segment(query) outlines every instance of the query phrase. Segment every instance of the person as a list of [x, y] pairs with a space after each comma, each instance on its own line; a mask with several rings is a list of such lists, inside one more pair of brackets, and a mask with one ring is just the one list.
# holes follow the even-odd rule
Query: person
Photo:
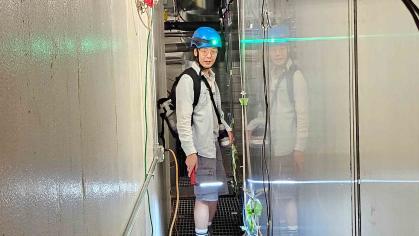
[[[298, 233], [298, 211], [297, 207], [298, 191], [296, 184], [293, 181], [297, 180], [303, 168], [304, 158], [304, 153], [308, 136], [308, 98], [306, 81], [301, 71], [296, 65], [290, 55], [290, 46], [286, 39], [290, 36], [288, 24], [279, 25], [273, 26], [267, 30], [267, 37], [272, 41], [268, 44], [269, 64], [269, 109], [268, 139], [265, 143], [270, 146], [270, 158], [267, 157], [268, 163], [271, 191], [271, 208], [271, 226], [273, 231], [273, 235], [281, 235], [279, 231], [286, 231], [294, 235]], [[264, 124], [265, 120], [261, 111], [257, 117], [249, 123], [250, 139], [251, 143], [261, 143], [260, 139], [263, 137]]]
[[[215, 215], [219, 195], [226, 193], [225, 173], [222, 161], [220, 146], [218, 140], [220, 127], [224, 126], [228, 134], [228, 139], [230, 143], [233, 141], [233, 134], [229, 126], [224, 119], [221, 103], [220, 92], [215, 80], [215, 74], [212, 69], [217, 57], [218, 50], [221, 46], [221, 38], [217, 31], [209, 27], [199, 27], [194, 33], [191, 40], [191, 45], [195, 60], [191, 66], [198, 74], [202, 76], [201, 91], [197, 105], [193, 109], [194, 92], [193, 85], [193, 80], [190, 76], [186, 74], [181, 77], [176, 88], [177, 129], [182, 148], [186, 155], [186, 164], [189, 178], [195, 171], [196, 175], [196, 183], [194, 187], [195, 200], [194, 213], [195, 231], [196, 235], [204, 236], [211, 234], [212, 222]], [[212, 101], [210, 91], [212, 91], [215, 107]], [[204, 80], [208, 81], [209, 90]]]
[[[289, 55], [290, 49], [288, 41], [279, 40], [278, 44], [273, 44], [269, 46], [269, 55], [272, 69], [270, 77], [271, 81], [270, 91], [271, 97], [271, 107], [270, 120], [272, 149], [271, 168], [270, 172], [273, 180], [297, 180], [303, 168], [304, 158], [304, 152], [308, 135], [308, 104], [307, 85], [304, 76], [294, 63], [292, 59]], [[273, 218], [272, 220], [275, 233], [275, 224], [284, 222], [289, 231], [298, 231], [297, 196], [297, 189], [296, 185], [289, 185], [273, 184], [273, 209], [283, 209], [279, 212], [273, 211]], [[289, 37], [289, 29], [288, 25], [279, 25], [271, 28], [268, 32], [269, 38], [285, 39]]]

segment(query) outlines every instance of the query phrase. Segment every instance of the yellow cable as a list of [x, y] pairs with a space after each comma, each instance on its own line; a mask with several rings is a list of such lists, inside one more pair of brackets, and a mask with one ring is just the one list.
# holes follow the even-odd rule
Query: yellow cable
[[175, 210], [172, 222], [171, 223], [169, 234], [169, 236], [173, 235], [172, 234], [173, 228], [176, 221], [178, 209], [179, 203], [179, 187], [178, 170], [178, 165], [176, 156], [174, 152], [170, 149], [165, 149], [165, 151], [169, 151], [174, 159], [175, 163], [176, 175], [175, 179], [176, 181], [176, 199]]

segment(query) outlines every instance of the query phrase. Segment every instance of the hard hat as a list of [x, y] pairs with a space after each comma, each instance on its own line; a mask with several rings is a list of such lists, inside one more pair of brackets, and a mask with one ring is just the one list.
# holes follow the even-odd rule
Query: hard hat
[[288, 25], [286, 24], [283, 24], [279, 25], [275, 25], [269, 28], [268, 29], [268, 35], [269, 37], [280, 38], [286, 38], [290, 36], [290, 30]]
[[191, 47], [196, 48], [204, 48], [215, 47], [220, 48], [222, 45], [220, 36], [218, 32], [212, 28], [210, 27], [199, 27], [194, 33], [191, 40]]
[[267, 29], [267, 38], [271, 39], [272, 41], [272, 43], [286, 43], [290, 40], [287, 39], [290, 37], [290, 30], [288, 24], [284, 24], [280, 25], [275, 25]]

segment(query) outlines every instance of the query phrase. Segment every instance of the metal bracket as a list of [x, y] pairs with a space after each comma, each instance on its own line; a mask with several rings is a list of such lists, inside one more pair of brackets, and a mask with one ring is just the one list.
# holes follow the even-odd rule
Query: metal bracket
[[155, 158], [156, 158], [160, 163], [164, 161], [164, 152], [165, 154], [164, 147], [162, 145], [156, 144], [155, 143], [153, 151], [154, 157]]

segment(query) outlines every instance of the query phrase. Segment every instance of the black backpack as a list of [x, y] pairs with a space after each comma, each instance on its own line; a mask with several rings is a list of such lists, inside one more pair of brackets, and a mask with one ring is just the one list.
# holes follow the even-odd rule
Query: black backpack
[[193, 108], [195, 108], [198, 102], [200, 94], [201, 88], [201, 78], [196, 71], [192, 68], [188, 68], [179, 75], [175, 80], [169, 93], [168, 97], [159, 99], [157, 105], [159, 110], [159, 114], [162, 120], [161, 131], [159, 135], [163, 146], [165, 146], [164, 131], [164, 122], [166, 122], [172, 136], [177, 140], [179, 139], [177, 130], [176, 125], [176, 87], [183, 75], [187, 74], [192, 78], [193, 82], [194, 97], [193, 104]]
[[[185, 153], [181, 147], [181, 143], [179, 138], [176, 125], [177, 121], [176, 116], [176, 88], [182, 76], [185, 74], [189, 75], [193, 81], [193, 87], [194, 93], [193, 108], [195, 108], [198, 102], [200, 94], [201, 88], [201, 76], [192, 68], [188, 68], [179, 75], [175, 80], [169, 93], [168, 97], [159, 99], [157, 103], [158, 108], [161, 119], [161, 132], [159, 133], [159, 137], [162, 145], [166, 148], [166, 144], [164, 136], [164, 123], [165, 121], [175, 141], [175, 151], [177, 158], [179, 166], [179, 175], [187, 177], [187, 168], [185, 163], [186, 157]], [[193, 118], [193, 113], [191, 122], [192, 124]]]

